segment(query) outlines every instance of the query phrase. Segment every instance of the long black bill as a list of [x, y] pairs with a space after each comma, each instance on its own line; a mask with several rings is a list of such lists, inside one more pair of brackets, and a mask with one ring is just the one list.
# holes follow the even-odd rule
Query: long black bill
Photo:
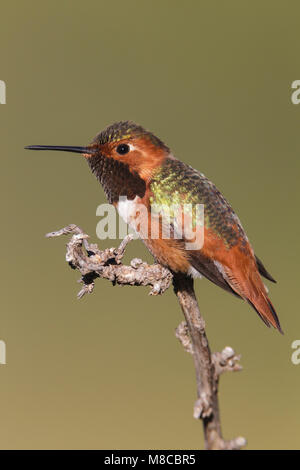
[[37, 145], [32, 145], [30, 146], [26, 146], [25, 149], [36, 150], [45, 150], [64, 151], [83, 154], [92, 154], [95, 152], [90, 148], [86, 147], [70, 146], [57, 146]]

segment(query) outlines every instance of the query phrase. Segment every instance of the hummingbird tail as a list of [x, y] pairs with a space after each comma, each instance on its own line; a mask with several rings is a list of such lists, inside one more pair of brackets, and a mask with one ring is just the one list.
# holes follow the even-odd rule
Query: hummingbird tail
[[224, 274], [227, 281], [238, 294], [252, 306], [262, 320], [268, 327], [272, 326], [283, 334], [283, 332], [277, 315], [274, 307], [268, 297], [266, 288], [263, 283], [257, 266], [250, 258], [250, 265], [248, 260], [246, 257], [246, 264], [239, 264], [234, 270], [227, 267], [223, 267]]
[[280, 322], [274, 307], [270, 300], [263, 291], [260, 296], [254, 300], [249, 298], [247, 299], [248, 303], [252, 306], [262, 320], [268, 327], [272, 326], [276, 329], [282, 334], [284, 334], [280, 324]]

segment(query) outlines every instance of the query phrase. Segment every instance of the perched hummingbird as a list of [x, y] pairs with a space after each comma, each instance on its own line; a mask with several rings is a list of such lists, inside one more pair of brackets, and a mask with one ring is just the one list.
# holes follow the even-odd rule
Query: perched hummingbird
[[[268, 327], [272, 326], [282, 332], [279, 320], [260, 275], [271, 281], [276, 282], [253, 251], [242, 225], [230, 205], [214, 185], [203, 174], [175, 158], [168, 147], [156, 136], [139, 125], [129, 121], [115, 123], [108, 127], [97, 135], [90, 145], [84, 147], [62, 146], [30, 146], [25, 148], [35, 150], [55, 150], [81, 153], [86, 159], [90, 168], [102, 185], [108, 201], [113, 204], [128, 223], [134, 219], [135, 208], [142, 206], [146, 208], [146, 214], [135, 228], [156, 260], [174, 273], [181, 273], [195, 277], [202, 275], [225, 290], [247, 301], [255, 310]], [[184, 232], [179, 238], [174, 236], [162, 237], [162, 227], [168, 225], [171, 234], [176, 232], [182, 220], [176, 212], [170, 210], [167, 217], [162, 214], [154, 218], [152, 209], [160, 205], [167, 207], [174, 207], [174, 202], [180, 205], [189, 204], [204, 204], [204, 234], [203, 243], [199, 249], [187, 249], [187, 240]], [[159, 235], [152, 238], [148, 223], [159, 225]], [[193, 221], [193, 234], [201, 228]]]

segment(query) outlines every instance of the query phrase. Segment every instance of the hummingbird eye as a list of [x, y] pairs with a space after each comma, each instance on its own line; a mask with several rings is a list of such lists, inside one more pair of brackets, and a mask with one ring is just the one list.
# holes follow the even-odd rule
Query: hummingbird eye
[[127, 154], [130, 150], [130, 148], [128, 144], [120, 144], [119, 146], [118, 144], [117, 150], [116, 148], [118, 154], [123, 155]]

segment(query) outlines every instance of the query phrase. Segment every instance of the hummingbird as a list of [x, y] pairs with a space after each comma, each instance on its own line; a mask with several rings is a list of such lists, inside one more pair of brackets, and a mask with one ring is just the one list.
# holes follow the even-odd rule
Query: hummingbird
[[[132, 223], [141, 206], [145, 208], [144, 215], [134, 227], [157, 262], [165, 266], [175, 275], [183, 275], [195, 277], [203, 276], [226, 291], [248, 302], [267, 326], [272, 326], [283, 334], [277, 314], [268, 296], [268, 290], [263, 281], [261, 276], [272, 282], [276, 282], [266, 269], [260, 259], [256, 256], [239, 219], [228, 202], [214, 184], [198, 171], [175, 157], [168, 146], [152, 133], [132, 121], [121, 121], [110, 125], [97, 135], [91, 143], [85, 147], [75, 146], [60, 146], [32, 145], [24, 148], [34, 150], [49, 150], [73, 152], [83, 155], [92, 171], [102, 186], [109, 203], [113, 204], [128, 224]], [[178, 234], [178, 228], [182, 223], [182, 212], [175, 208], [190, 204], [194, 205], [201, 204], [204, 208], [204, 221], [201, 228], [197, 218], [189, 217], [193, 234], [203, 231], [203, 244], [188, 249], [188, 240], [184, 231]], [[148, 227], [157, 224], [158, 236], [154, 237]], [[160, 204], [166, 209], [157, 215], [157, 208]], [[170, 237], [163, 236], [164, 227], [169, 229]]]

